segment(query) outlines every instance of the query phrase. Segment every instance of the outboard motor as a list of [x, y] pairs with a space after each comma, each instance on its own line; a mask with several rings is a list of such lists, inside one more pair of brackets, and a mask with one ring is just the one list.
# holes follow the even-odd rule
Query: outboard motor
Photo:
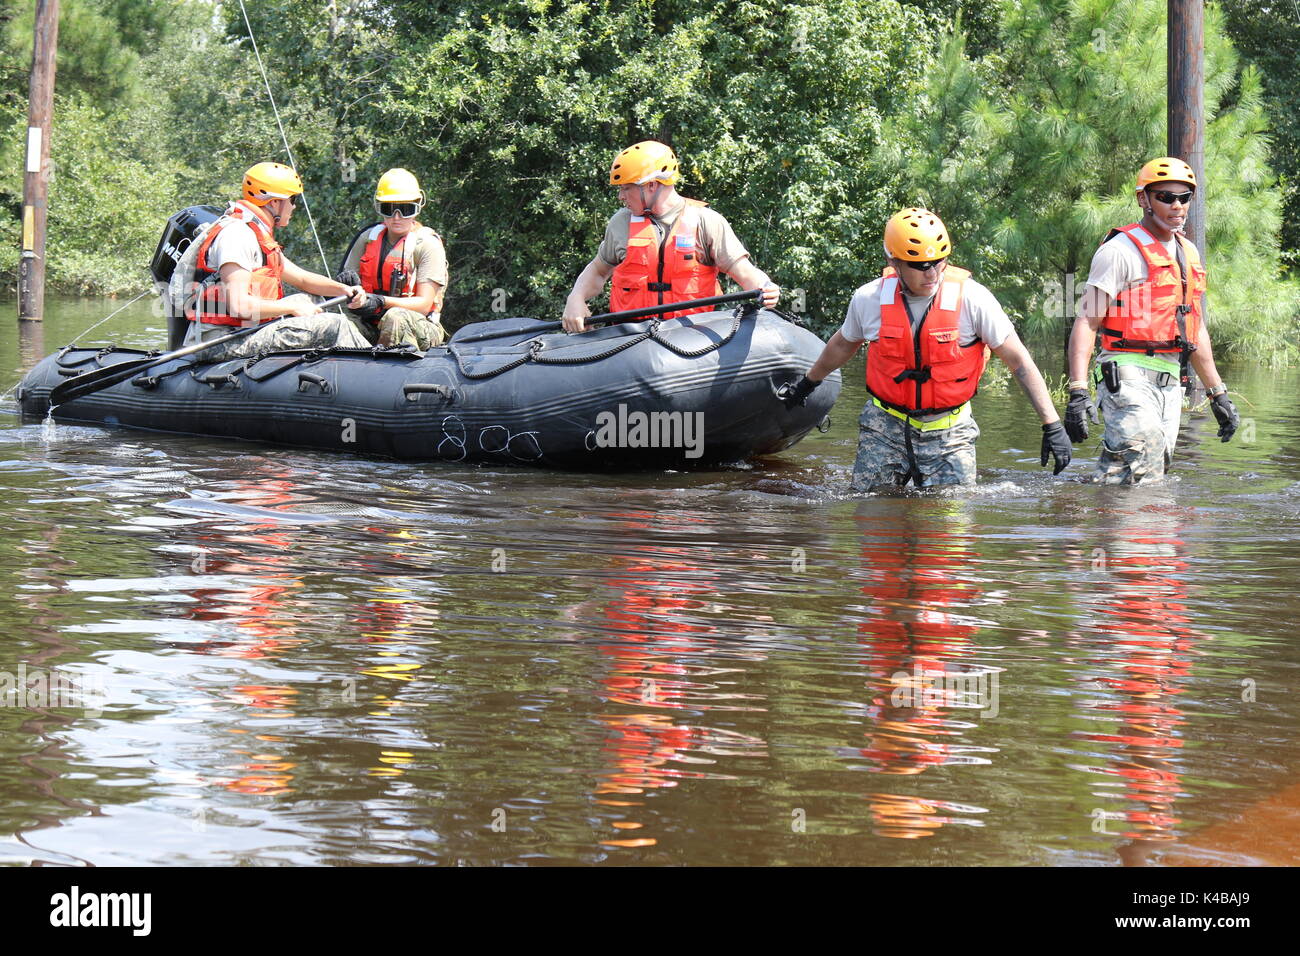
[[180, 348], [187, 331], [187, 319], [175, 296], [169, 295], [169, 287], [178, 266], [187, 251], [223, 213], [220, 208], [210, 205], [197, 205], [182, 209], [167, 221], [149, 266], [157, 289], [163, 301], [168, 323], [168, 350]]

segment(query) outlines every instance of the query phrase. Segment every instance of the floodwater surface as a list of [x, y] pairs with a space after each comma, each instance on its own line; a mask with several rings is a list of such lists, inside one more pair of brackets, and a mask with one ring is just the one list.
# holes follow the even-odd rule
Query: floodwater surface
[[[993, 389], [977, 398], [981, 487], [954, 495], [852, 496], [847, 493], [862, 395], [860, 361], [849, 367], [830, 429], [771, 459], [715, 472], [604, 475], [398, 463], [258, 445], [19, 421], [6, 394], [0, 432], [0, 862], [15, 864], [840, 864], [873, 865], [1293, 863], [1300, 862], [1300, 778], [1296, 755], [1300, 539], [1300, 421], [1295, 370], [1227, 370], [1246, 423], [1230, 445], [1216, 441], [1211, 416], [1190, 414], [1170, 480], [1138, 489], [1081, 484], [1097, 454], [1095, 437], [1060, 479], [1038, 466], [1039, 427], [1021, 394]], [[20, 348], [13, 322], [0, 322], [0, 390], [114, 306], [97, 301], [53, 304], [42, 342]], [[137, 305], [90, 336], [154, 348], [163, 323]]]

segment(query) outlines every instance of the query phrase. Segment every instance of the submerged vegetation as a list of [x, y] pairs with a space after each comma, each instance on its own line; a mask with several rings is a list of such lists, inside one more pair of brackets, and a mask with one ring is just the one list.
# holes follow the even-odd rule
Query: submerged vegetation
[[[757, 260], [823, 333], [837, 325], [852, 290], [880, 270], [879, 232], [888, 213], [905, 204], [928, 203], [945, 218], [957, 242], [957, 260], [995, 290], [1026, 336], [1060, 339], [1093, 251], [1108, 229], [1136, 218], [1131, 181], [1142, 160], [1165, 153], [1164, 0], [1026, 0], [1014, 3], [728, 0], [645, 0], [630, 4], [568, 0], [486, 0], [470, 3], [289, 1], [247, 9], [327, 258], [323, 265], [305, 215], [296, 217], [285, 238], [289, 255], [306, 266], [333, 271], [348, 239], [373, 217], [369, 200], [378, 174], [396, 164], [416, 171], [430, 200], [423, 219], [446, 237], [452, 273], [446, 316], [453, 325], [501, 312], [554, 316], [617, 203], [604, 178], [614, 151], [642, 137], [670, 141], [683, 159], [684, 193], [708, 200], [728, 217]], [[164, 220], [180, 206], [232, 198], [243, 168], [262, 159], [287, 160], [239, 4], [183, 0], [64, 0], [53, 139], [48, 280], [54, 290], [116, 294], [145, 289], [147, 263]], [[1211, 320], [1218, 349], [1269, 362], [1292, 354], [1297, 321], [1295, 230], [1283, 231], [1283, 207], [1295, 209], [1296, 139], [1283, 120], [1295, 97], [1293, 48], [1300, 26], [1255, 4], [1210, 4], [1206, 16], [1207, 207]], [[0, 0], [5, 69], [0, 78], [0, 282], [11, 286], [16, 272], [31, 14], [28, 2]]]

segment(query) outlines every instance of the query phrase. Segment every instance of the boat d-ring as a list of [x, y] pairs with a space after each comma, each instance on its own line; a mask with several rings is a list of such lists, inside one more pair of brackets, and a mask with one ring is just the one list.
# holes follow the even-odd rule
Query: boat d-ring
[[818, 423], [816, 427], [820, 433], [825, 434], [830, 430], [832, 424], [830, 415], [826, 414]]

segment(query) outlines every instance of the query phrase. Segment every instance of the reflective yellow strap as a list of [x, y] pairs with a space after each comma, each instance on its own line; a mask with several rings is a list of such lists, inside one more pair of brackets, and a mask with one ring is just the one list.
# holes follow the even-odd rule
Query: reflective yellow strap
[[967, 408], [969, 403], [964, 404], [943, 417], [930, 421], [925, 421], [914, 419], [899, 411], [884, 404], [872, 395], [872, 401], [881, 409], [921, 431], [925, 432], [949, 428], [954, 426]]

